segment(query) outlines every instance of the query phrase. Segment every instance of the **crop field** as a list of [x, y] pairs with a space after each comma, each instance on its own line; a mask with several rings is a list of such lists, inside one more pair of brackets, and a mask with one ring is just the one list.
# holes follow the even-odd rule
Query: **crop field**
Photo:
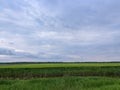
[[0, 83], [0, 90], [120, 90], [120, 79], [118, 78], [110, 78], [94, 77], [68, 77], [64, 78], [65, 77], [61, 78], [44, 78], [24, 80], [17, 80], [19, 79], [13, 80], [1, 80]]
[[40, 64], [4, 64], [0, 66], [0, 68], [45, 68], [49, 67], [47, 68], [54, 67], [92, 67], [90, 66], [95, 67], [109, 66], [120, 66], [120, 63], [42, 63]]
[[44, 63], [40, 64], [1, 64], [0, 67], [0, 90], [120, 90], [120, 63]]

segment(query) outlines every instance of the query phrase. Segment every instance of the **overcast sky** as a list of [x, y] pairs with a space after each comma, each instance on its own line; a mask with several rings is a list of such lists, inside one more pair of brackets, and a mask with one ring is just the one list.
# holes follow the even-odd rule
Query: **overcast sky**
[[82, 62], [91, 61], [120, 61], [120, 0], [0, 0], [0, 62], [22, 61], [56, 61], [54, 62], [61, 61], [78, 61]]

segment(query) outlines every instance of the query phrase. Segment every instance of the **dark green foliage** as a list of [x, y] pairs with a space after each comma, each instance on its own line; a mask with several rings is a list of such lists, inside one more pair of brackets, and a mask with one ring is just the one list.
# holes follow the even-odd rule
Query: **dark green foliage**
[[[99, 64], [93, 63], [87, 64], [89, 63], [81, 64], [67, 64], [63, 63], [65, 64], [25, 64], [21, 66], [16, 64], [14, 65], [10, 65], [0, 66], [0, 90], [120, 90], [120, 78], [119, 80], [120, 74], [120, 63], [109, 63]], [[102, 76], [103, 77], [98, 77], [98, 76]], [[78, 76], [80, 77], [75, 77]]]
[[120, 77], [120, 66], [113, 66], [101, 67], [97, 67], [93, 66], [95, 67], [60, 67], [56, 68], [58, 67], [44, 68], [0, 68], [0, 78], [20, 78], [24, 79], [31, 78], [46, 77], [57, 77], [72, 76], [103, 76], [116, 77]]
[[120, 79], [118, 78], [108, 78], [92, 77], [68, 77], [64, 78], [46, 78], [38, 79], [22, 80], [9, 80], [11, 79], [6, 80], [2, 80], [2, 82], [5, 82], [1, 85], [0, 86], [0, 90], [120, 90]]

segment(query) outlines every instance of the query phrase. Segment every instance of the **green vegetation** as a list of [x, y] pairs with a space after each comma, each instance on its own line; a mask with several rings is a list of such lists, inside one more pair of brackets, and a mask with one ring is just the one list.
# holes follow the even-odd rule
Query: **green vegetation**
[[44, 63], [40, 64], [7, 64], [3, 65], [5, 64], [2, 65], [1, 63], [0, 68], [44, 68], [57, 67], [92, 67], [90, 66], [95, 67], [108, 66], [120, 66], [120, 63]]
[[42, 64], [1, 64], [0, 69], [0, 90], [120, 90], [120, 63], [46, 63]]
[[0, 90], [120, 90], [120, 79], [118, 78], [108, 78], [92, 77], [67, 77], [65, 78], [44, 78], [38, 79], [22, 80], [0, 80]]
[[79, 64], [73, 63], [74, 64], [70, 63], [58, 63], [60, 64], [56, 63], [58, 64], [17, 64], [11, 65], [13, 64], [7, 65], [1, 65], [0, 68], [0, 78], [19, 78], [24, 79], [31, 78], [48, 77], [56, 77], [73, 76], [104, 76], [115, 77], [119, 77], [120, 75], [120, 63], [99, 63], [101, 64], [97, 63], [83, 63]]
[[112, 66], [114, 67], [110, 66], [112, 67], [73, 67], [59, 68], [61, 67], [55, 68], [1, 68], [0, 71], [0, 78], [19, 78], [23, 79], [32, 78], [47, 77], [57, 77], [72, 76], [104, 76], [115, 77], [119, 77], [120, 75], [120, 67], [118, 66]]

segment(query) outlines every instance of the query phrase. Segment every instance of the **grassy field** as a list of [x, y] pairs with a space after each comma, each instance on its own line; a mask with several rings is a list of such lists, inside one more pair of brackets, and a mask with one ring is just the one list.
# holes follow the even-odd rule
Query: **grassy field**
[[15, 64], [1, 65], [0, 68], [0, 78], [23, 78], [21, 79], [33, 78], [50, 77], [56, 77], [73, 76], [103, 76], [116, 77], [120, 77], [120, 63], [58, 63], [50, 64], [46, 63], [48, 64]]
[[92, 67], [90, 66], [95, 67], [108, 66], [120, 66], [120, 63], [44, 63], [40, 64], [6, 64], [0, 65], [0, 68], [44, 68], [57, 67]]
[[120, 63], [46, 63], [42, 64], [1, 64], [0, 67], [0, 90], [120, 90]]
[[22, 80], [0, 80], [0, 90], [120, 90], [120, 79], [118, 78], [111, 78], [89, 77], [67, 77], [65, 78], [44, 78], [38, 79]]

